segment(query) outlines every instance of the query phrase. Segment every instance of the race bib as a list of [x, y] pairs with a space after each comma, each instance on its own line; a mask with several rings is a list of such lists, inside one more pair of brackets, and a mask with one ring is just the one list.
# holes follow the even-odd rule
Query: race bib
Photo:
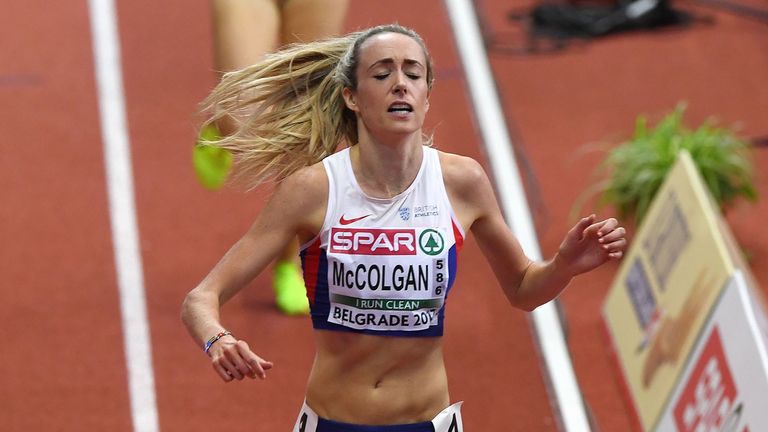
[[443, 305], [449, 282], [449, 251], [454, 241], [444, 230], [432, 228], [347, 228], [333, 227], [331, 231], [327, 255], [328, 270], [327, 274], [330, 306], [328, 322], [359, 330], [396, 331], [420, 331], [438, 325], [438, 314]]

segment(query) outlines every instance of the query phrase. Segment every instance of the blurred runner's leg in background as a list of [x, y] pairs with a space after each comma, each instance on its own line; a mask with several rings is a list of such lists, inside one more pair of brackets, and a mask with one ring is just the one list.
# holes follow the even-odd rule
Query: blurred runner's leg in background
[[[343, 27], [348, 6], [348, 0], [211, 0], [212, 10], [215, 70], [220, 76], [229, 71], [241, 69], [257, 62], [267, 53], [289, 43], [306, 42], [340, 34]], [[298, 240], [294, 239], [282, 252], [276, 261], [273, 271], [273, 284], [276, 306], [284, 313], [290, 315], [303, 315], [310, 311], [300, 265]], [[196, 146], [196, 152], [205, 152], [204, 157], [195, 157], [195, 167], [201, 182], [210, 189], [216, 189], [225, 183], [232, 157], [223, 150], [204, 146]], [[201, 135], [201, 139], [214, 137], [233, 132], [233, 126], [221, 121], [214, 129], [206, 128]], [[209, 173], [207, 182], [203, 170]]]

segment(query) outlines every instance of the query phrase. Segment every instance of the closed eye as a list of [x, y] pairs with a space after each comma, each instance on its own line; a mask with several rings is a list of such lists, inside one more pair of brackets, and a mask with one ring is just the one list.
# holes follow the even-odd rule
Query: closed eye
[[[378, 80], [384, 80], [389, 77], [390, 73], [385, 73], [387, 74], [382, 74], [374, 75], [374, 78]], [[421, 78], [421, 75], [418, 74], [408, 73], [405, 75], [412, 80], [417, 80]]]

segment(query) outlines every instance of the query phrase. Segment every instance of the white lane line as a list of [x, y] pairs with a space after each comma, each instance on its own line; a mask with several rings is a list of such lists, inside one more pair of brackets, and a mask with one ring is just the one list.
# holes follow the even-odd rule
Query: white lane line
[[149, 333], [135, 207], [129, 138], [126, 122], [117, 21], [113, 0], [89, 0], [90, 17], [103, 146], [105, 160], [112, 236], [119, 292], [133, 427], [136, 432], [155, 432], [159, 430]]
[[[508, 132], [480, 31], [476, 14], [471, 0], [445, 0], [455, 39], [463, 65], [466, 81], [491, 166], [494, 181], [507, 222], [519, 240], [526, 253], [531, 259], [541, 260], [541, 253], [512, 148], [512, 144]], [[576, 380], [560, 322], [554, 303], [550, 302], [534, 310], [532, 314], [538, 344], [543, 357], [555, 406], [565, 431], [589, 431], [590, 429], [581, 394]]]

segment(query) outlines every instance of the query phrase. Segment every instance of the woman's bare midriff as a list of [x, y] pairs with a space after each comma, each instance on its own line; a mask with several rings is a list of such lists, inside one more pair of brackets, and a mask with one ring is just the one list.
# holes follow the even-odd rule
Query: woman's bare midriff
[[341, 422], [370, 425], [403, 424], [428, 421], [450, 404], [443, 358], [441, 337], [391, 337], [318, 330], [316, 334], [317, 352], [309, 379], [306, 397], [307, 403], [320, 417]]

